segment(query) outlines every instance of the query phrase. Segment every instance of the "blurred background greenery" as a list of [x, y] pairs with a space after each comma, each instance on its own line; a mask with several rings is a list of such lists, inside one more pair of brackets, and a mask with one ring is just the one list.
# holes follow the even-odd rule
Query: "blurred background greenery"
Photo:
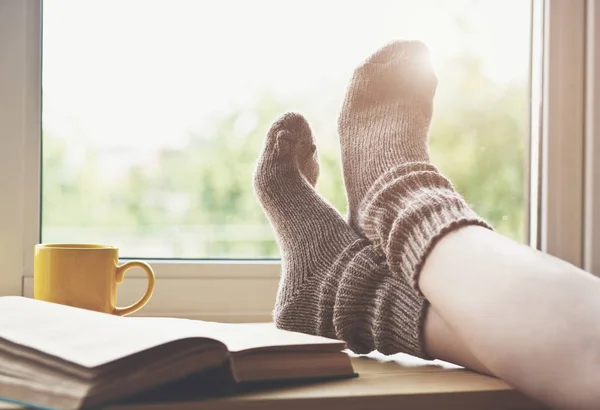
[[[347, 211], [335, 125], [347, 74], [309, 84], [301, 92], [286, 96], [265, 87], [256, 92], [251, 100], [232, 103], [208, 120], [200, 130], [189, 130], [179, 144], [159, 146], [142, 161], [127, 163], [127, 158], [135, 152], [138, 142], [131, 142], [129, 151], [119, 148], [103, 147], [100, 140], [62, 136], [60, 127], [44, 127], [43, 148], [42, 239], [46, 242], [106, 242], [121, 246], [124, 256], [153, 258], [277, 258], [279, 252], [268, 223], [254, 197], [251, 183], [254, 166], [266, 131], [275, 117], [288, 110], [298, 110], [313, 124], [319, 149], [321, 173], [317, 188], [342, 214]], [[528, 135], [528, 98], [527, 59], [515, 55], [516, 74], [508, 78], [496, 79], [485, 70], [486, 55], [471, 47], [479, 26], [472, 21], [479, 17], [463, 12], [476, 6], [485, 9], [485, 0], [454, 2], [424, 2], [446, 8], [441, 12], [454, 30], [452, 36], [461, 45], [437, 62], [439, 84], [430, 139], [433, 162], [445, 173], [468, 202], [501, 233], [520, 241], [525, 239], [525, 176]], [[113, 177], [105, 177], [118, 162], [129, 164]], [[527, 14], [528, 7], [513, 1], [505, 4]], [[513, 28], [522, 32], [521, 41], [528, 42], [527, 25]], [[53, 87], [44, 103], [52, 108]], [[47, 51], [44, 58], [60, 60], [60, 56]], [[453, 9], [447, 3], [462, 4]], [[53, 78], [50, 72], [44, 85]]]

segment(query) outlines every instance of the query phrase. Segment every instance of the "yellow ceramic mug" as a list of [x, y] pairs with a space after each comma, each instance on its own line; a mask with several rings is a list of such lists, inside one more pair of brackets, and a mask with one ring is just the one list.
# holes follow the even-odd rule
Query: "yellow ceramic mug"
[[[35, 246], [34, 269], [34, 298], [46, 301], [123, 316], [135, 312], [144, 306], [152, 295], [155, 284], [154, 273], [148, 264], [138, 261], [132, 261], [118, 265], [118, 248], [112, 246], [79, 244], [41, 244]], [[125, 271], [136, 267], [144, 270], [148, 277], [148, 287], [143, 297], [131, 306], [121, 308], [116, 306], [116, 296], [117, 284], [123, 283]]]

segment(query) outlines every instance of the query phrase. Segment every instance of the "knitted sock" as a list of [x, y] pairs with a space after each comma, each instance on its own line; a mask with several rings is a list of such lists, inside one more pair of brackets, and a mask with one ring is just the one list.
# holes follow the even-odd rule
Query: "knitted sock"
[[279, 118], [269, 130], [254, 176], [254, 188], [259, 201], [275, 232], [282, 256], [282, 272], [274, 312], [274, 321], [278, 327], [288, 330], [341, 339], [347, 342], [349, 348], [358, 353], [367, 353], [374, 350], [387, 354], [402, 352], [427, 358], [423, 343], [423, 327], [427, 302], [412, 289], [403, 278], [391, 274], [382, 255], [376, 252], [368, 241], [360, 237], [351, 229], [338, 212], [314, 190], [319, 168], [313, 138], [309, 126], [301, 115], [288, 113]]
[[344, 178], [349, 202], [349, 223], [354, 230], [360, 231], [358, 224], [358, 209], [367, 191], [380, 176], [393, 167], [408, 162], [429, 162], [427, 136], [433, 111], [433, 99], [437, 85], [437, 79], [428, 61], [429, 57], [427, 48], [420, 42], [398, 41], [387, 45], [376, 52], [364, 63], [353, 74], [338, 121]]
[[363, 230], [366, 237], [372, 241], [375, 248], [385, 254], [391, 271], [405, 276], [410, 284], [418, 291], [418, 277], [425, 259], [437, 241], [448, 232], [466, 225], [489, 226], [471, 210], [463, 199], [429, 161], [427, 138], [437, 80], [430, 64], [427, 48], [421, 42], [394, 42], [379, 50], [354, 72], [339, 120], [339, 129], [344, 175], [350, 208], [349, 222], [358, 231]]
[[475, 213], [455, 190], [449, 180], [440, 173], [433, 165], [426, 163], [406, 163], [390, 170], [377, 180], [367, 193], [359, 211], [359, 224], [364, 230], [366, 237], [373, 241], [374, 248], [385, 254], [391, 271], [403, 275], [411, 286], [419, 291], [418, 282], [421, 269], [428, 255], [435, 245], [443, 236], [452, 231], [468, 225], [477, 225], [492, 229], [486, 222]]

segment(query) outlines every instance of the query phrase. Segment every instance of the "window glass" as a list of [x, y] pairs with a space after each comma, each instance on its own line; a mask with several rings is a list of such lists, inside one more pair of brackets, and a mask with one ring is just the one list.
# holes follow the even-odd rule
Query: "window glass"
[[274, 117], [290, 109], [303, 113], [311, 123], [319, 146], [321, 175], [317, 190], [345, 214], [346, 206], [336, 126], [337, 116], [352, 69], [377, 48], [393, 39], [421, 39], [431, 48], [439, 80], [430, 139], [433, 159], [473, 207], [502, 233], [524, 242], [526, 148], [528, 141], [530, 2], [522, 0], [327, 0], [284, 1], [280, 0], [159, 1], [143, 0], [55, 0], [44, 2], [43, 29], [43, 146], [42, 241], [47, 242], [94, 242], [118, 245], [124, 257], [165, 258], [278, 258], [278, 250], [270, 228], [252, 193], [252, 172], [266, 131]]

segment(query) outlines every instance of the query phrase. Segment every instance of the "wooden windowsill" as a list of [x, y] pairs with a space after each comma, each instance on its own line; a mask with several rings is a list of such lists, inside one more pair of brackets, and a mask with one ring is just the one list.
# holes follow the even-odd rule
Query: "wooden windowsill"
[[[497, 409], [532, 410], [545, 408], [515, 391], [501, 380], [473, 372], [439, 361], [427, 362], [405, 355], [386, 357], [374, 354], [367, 357], [356, 357], [352, 359], [355, 369], [359, 374], [358, 378], [334, 381], [248, 393], [241, 395], [178, 403], [176, 409], [217, 409], [222, 410], [279, 409], [291, 410], [300, 409], [341, 409], [345, 410], [360, 409], [428, 409], [493, 410]], [[174, 408], [173, 404], [166, 403], [150, 405], [146, 404], [138, 406], [131, 405], [115, 407], [112, 409], [131, 410], [137, 409], [160, 410]]]
[[[266, 390], [256, 391], [233, 396], [210, 398], [175, 403], [149, 403], [112, 406], [111, 410], [154, 410], [181, 409], [256, 410], [283, 409], [288, 410], [305, 409], [316, 410], [323, 409], [334, 410], [373, 409], [384, 410], [388, 409], [501, 410], [536, 410], [545, 408], [516, 391], [499, 379], [483, 375], [440, 361], [427, 362], [407, 355], [399, 355], [388, 357], [376, 354], [352, 358], [355, 370], [359, 373], [359, 377], [345, 380], [339, 380]], [[0, 402], [0, 409], [17, 409], [22, 407]]]
[[[353, 357], [353, 365], [360, 376], [352, 379], [334, 381], [248, 393], [240, 395], [186, 402], [180, 402], [175, 406], [171, 403], [142, 404], [110, 407], [114, 410], [154, 410], [181, 409], [256, 410], [283, 409], [287, 410], [306, 409], [314, 410], [325, 409], [332, 410], [373, 409], [384, 410], [388, 409], [499, 410], [538, 410], [544, 407], [518, 393], [501, 380], [476, 373], [439, 361], [427, 362], [405, 355], [386, 357], [379, 355], [371, 355], [367, 357]], [[21, 407], [0, 402], [0, 409], [16, 409]]]
[[[254, 410], [258, 409], [313, 410], [326, 409], [330, 410], [337, 409], [349, 410], [356, 409], [414, 409], [427, 410], [431, 409], [458, 410], [535, 410], [545, 408], [515, 391], [501, 380], [473, 372], [439, 361], [427, 362], [405, 355], [386, 357], [379, 355], [371, 355], [367, 357], [356, 357], [352, 358], [355, 369], [359, 374], [358, 378], [276, 389], [233, 396], [178, 403], [161, 403], [110, 407], [114, 410], [128, 410], [145, 409], [149, 410], [184, 409]], [[0, 409], [15, 409], [20, 407], [0, 402]]]

